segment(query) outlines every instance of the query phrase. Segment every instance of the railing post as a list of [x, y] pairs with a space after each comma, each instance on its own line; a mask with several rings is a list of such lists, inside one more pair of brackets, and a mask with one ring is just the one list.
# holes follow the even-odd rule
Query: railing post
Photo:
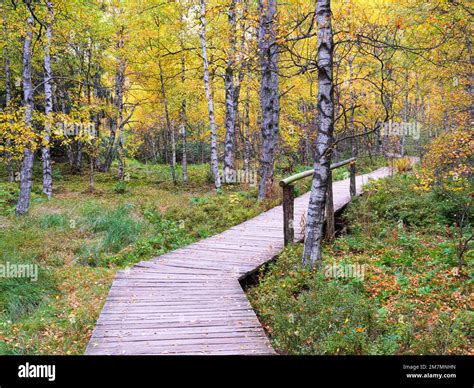
[[356, 161], [354, 161], [350, 163], [350, 193], [351, 197], [355, 197], [357, 195], [356, 188]]
[[286, 185], [282, 187], [283, 191], [283, 205], [284, 227], [284, 242], [285, 246], [294, 242], [294, 185]]
[[[314, 175], [314, 169], [304, 171], [281, 180], [279, 184], [283, 191], [284, 232], [284, 239], [285, 245], [287, 245], [294, 242], [294, 183], [304, 178], [309, 177]], [[326, 201], [326, 233], [325, 238], [330, 242], [335, 236], [334, 204], [332, 188], [332, 172], [331, 172], [328, 183]], [[350, 164], [350, 191], [351, 197], [356, 196], [356, 169], [355, 165], [356, 159], [355, 157], [337, 163], [331, 164], [331, 170]]]
[[335, 218], [334, 209], [333, 188], [332, 171], [330, 171], [328, 179], [326, 197], [326, 234], [325, 238], [327, 242], [333, 241], [335, 234]]

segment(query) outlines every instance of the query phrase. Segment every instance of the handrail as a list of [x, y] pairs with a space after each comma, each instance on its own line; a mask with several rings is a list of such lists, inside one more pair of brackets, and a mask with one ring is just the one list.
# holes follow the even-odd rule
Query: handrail
[[[283, 219], [284, 225], [284, 241], [285, 245], [294, 242], [294, 230], [293, 226], [294, 220], [294, 197], [295, 199], [294, 183], [301, 179], [314, 175], [315, 170], [311, 169], [291, 176], [280, 181], [279, 184], [283, 190], [283, 211], [284, 215]], [[334, 208], [332, 195], [332, 179], [330, 175], [328, 184], [326, 210], [327, 220], [327, 235], [333, 237], [334, 233]], [[333, 170], [346, 165], [350, 164], [350, 194], [353, 198], [356, 194], [356, 158], [354, 157], [348, 159], [331, 165], [330, 168]]]
[[[313, 175], [315, 171], [314, 169], [310, 170], [306, 170], [306, 171], [295, 174], [280, 181], [279, 184], [282, 187], [289, 185], [297, 181], [302, 179]], [[331, 164], [330, 168], [333, 170], [354, 162], [356, 162], [356, 159], [357, 158], [353, 157], [346, 160], [337, 163]]]

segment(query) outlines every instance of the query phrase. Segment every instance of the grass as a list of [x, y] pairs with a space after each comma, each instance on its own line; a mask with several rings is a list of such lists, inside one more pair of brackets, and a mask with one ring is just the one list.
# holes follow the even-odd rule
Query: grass
[[188, 184], [173, 184], [168, 166], [142, 164], [131, 160], [127, 165], [127, 181], [118, 184], [113, 172], [95, 174], [95, 191], [88, 191], [88, 176], [70, 176], [66, 165], [54, 165], [54, 198], [49, 202], [41, 192], [41, 173], [39, 163], [35, 164], [35, 179], [30, 212], [27, 217], [17, 218], [14, 214], [19, 185], [0, 181], [0, 251], [9, 253], [2, 258], [2, 262], [29, 262], [40, 265], [40, 273], [38, 282], [0, 278], [0, 354], [82, 354], [117, 269], [157, 256], [217, 233], [256, 215], [279, 202], [278, 198], [265, 202], [256, 201], [256, 189], [238, 185], [224, 187], [220, 193], [214, 192], [207, 165], [190, 165], [188, 171], [190, 179]]
[[464, 275], [458, 276], [453, 269], [456, 265], [455, 248], [447, 230], [450, 221], [443, 214], [444, 204], [430, 193], [421, 194], [413, 190], [414, 177], [403, 174], [385, 180], [373, 182], [364, 195], [353, 202], [346, 213], [348, 233], [324, 248], [325, 264], [359, 264], [368, 266], [364, 279], [324, 277], [320, 272], [301, 269], [302, 245], [288, 247], [267, 270], [261, 273], [259, 284], [249, 290], [249, 296], [276, 349], [285, 354], [471, 354], [473, 346], [472, 331], [474, 316], [469, 304], [472, 286], [473, 254], [472, 249], [465, 259]]
[[[88, 176], [70, 175], [67, 165], [54, 164], [54, 197], [49, 202], [41, 192], [41, 163], [35, 163], [31, 208], [28, 217], [17, 218], [14, 213], [18, 191], [18, 183], [0, 182], [0, 252], [8, 252], [1, 262], [27, 262], [39, 265], [41, 272], [37, 283], [23, 280], [0, 279], [0, 354], [82, 354], [105, 299], [113, 278], [117, 270], [165, 253], [228, 229], [280, 203], [280, 188], [276, 186], [273, 198], [262, 202], [257, 200], [257, 188], [246, 185], [225, 186], [218, 194], [214, 191], [208, 165], [190, 165], [188, 171], [190, 179], [188, 184], [173, 184], [168, 165], [145, 165], [136, 161], [127, 161], [125, 182], [116, 182], [114, 167], [110, 173], [95, 173], [95, 191], [88, 191]], [[310, 188], [311, 179], [299, 182], [296, 193], [301, 194]], [[337, 179], [344, 179], [344, 169], [339, 169]], [[278, 172], [276, 182], [283, 177], [283, 172]], [[3, 169], [0, 175], [5, 176]]]

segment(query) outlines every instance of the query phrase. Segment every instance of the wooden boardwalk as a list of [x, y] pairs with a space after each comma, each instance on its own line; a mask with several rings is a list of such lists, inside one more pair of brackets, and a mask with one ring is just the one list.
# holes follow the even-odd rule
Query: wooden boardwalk
[[[276, 256], [284, 248], [282, 207], [279, 206], [215, 236], [136, 265], [129, 269], [118, 272], [85, 353], [96, 355], [251, 355], [275, 354], [240, 284], [239, 280]], [[348, 180], [334, 182], [333, 188], [335, 209], [339, 210], [350, 201]], [[306, 214], [309, 198], [309, 192], [295, 200], [295, 239], [302, 240], [300, 219]], [[369, 178], [376, 179], [389, 175], [389, 168], [382, 168], [369, 174], [357, 177], [357, 190], [359, 194]]]

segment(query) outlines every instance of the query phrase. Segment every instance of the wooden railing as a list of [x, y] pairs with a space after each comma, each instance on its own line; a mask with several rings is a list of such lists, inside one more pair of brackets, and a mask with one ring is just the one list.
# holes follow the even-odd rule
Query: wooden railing
[[[294, 242], [294, 198], [295, 200], [294, 184], [298, 181], [307, 177], [313, 176], [315, 170], [311, 169], [291, 176], [280, 181], [280, 185], [283, 191], [283, 204], [284, 226], [284, 239], [285, 245], [287, 245]], [[351, 197], [356, 196], [356, 158], [351, 158], [340, 162], [332, 164], [330, 168], [333, 170], [350, 164], [350, 193]], [[333, 234], [334, 226], [334, 212], [332, 188], [332, 176], [330, 176], [328, 184], [326, 209], [328, 226], [326, 228], [330, 230], [329, 234]]]

